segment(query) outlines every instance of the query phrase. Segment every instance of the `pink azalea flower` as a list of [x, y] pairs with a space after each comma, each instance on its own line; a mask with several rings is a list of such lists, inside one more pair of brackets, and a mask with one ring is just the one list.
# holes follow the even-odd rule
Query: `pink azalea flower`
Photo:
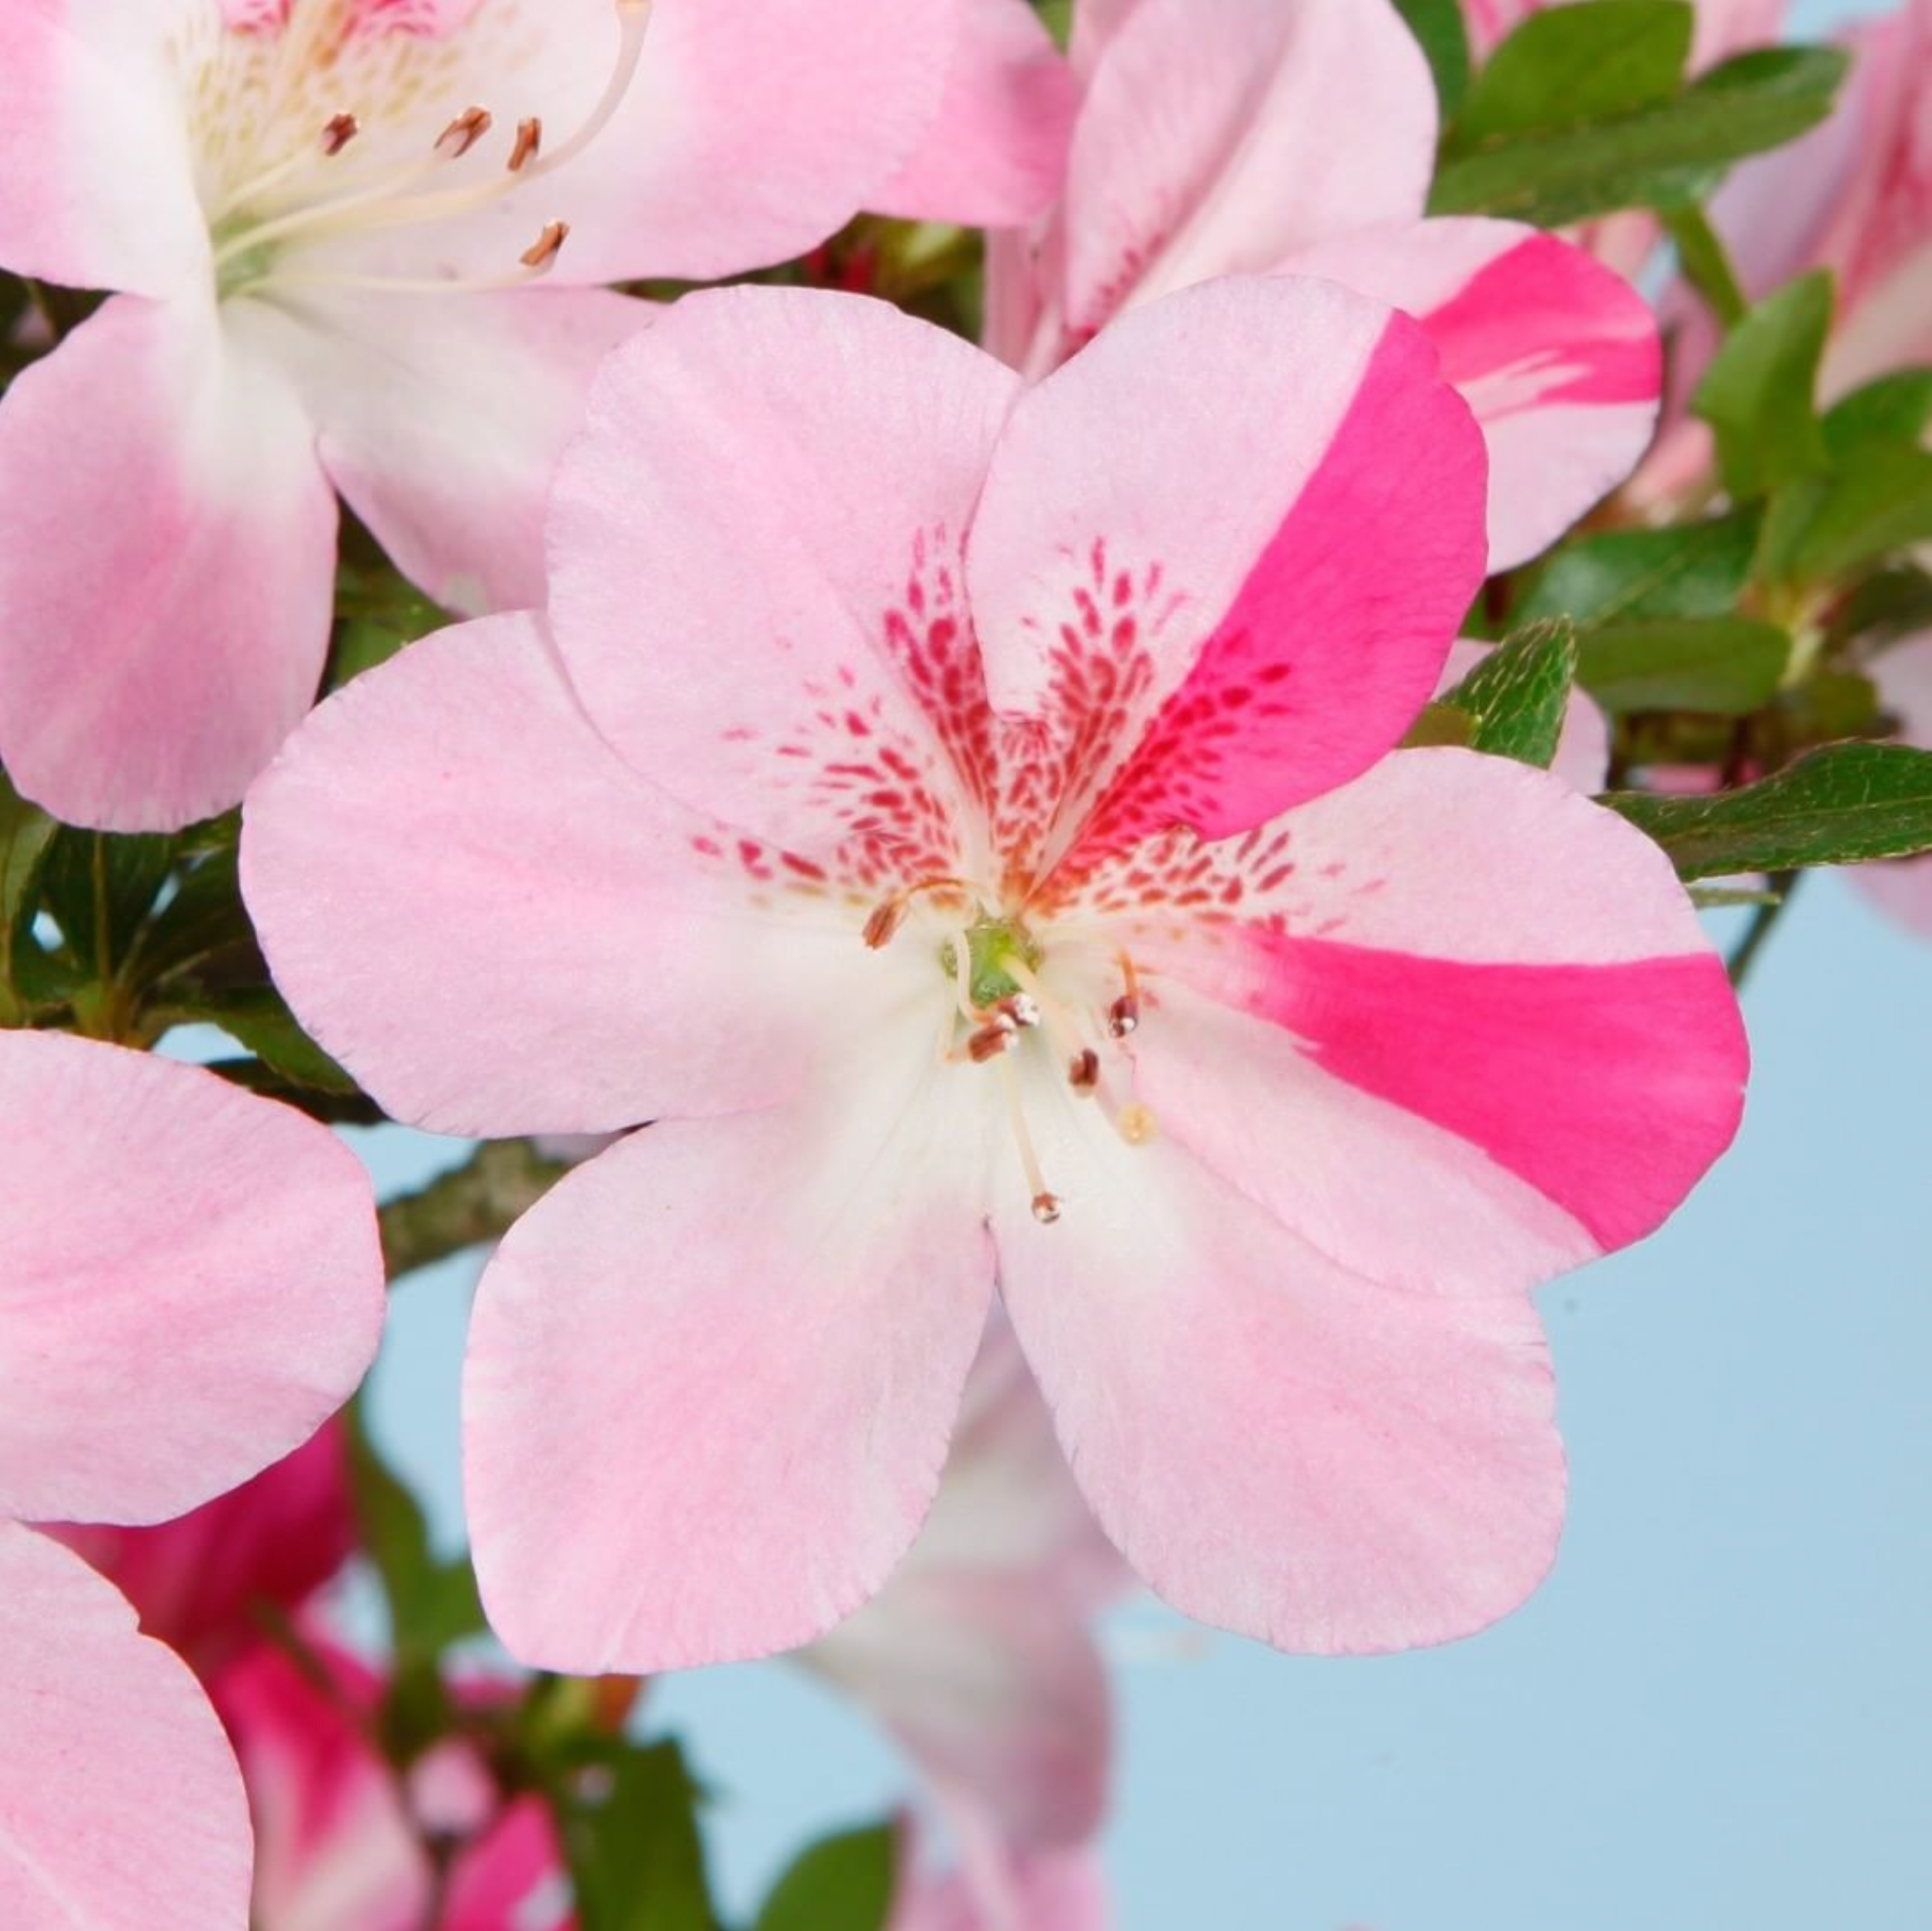
[[0, 266], [56, 282], [124, 291], [13, 384], [1, 409], [0, 755], [21, 790], [68, 821], [122, 829], [166, 828], [230, 807], [313, 698], [329, 638], [338, 492], [431, 596], [472, 611], [540, 599], [543, 491], [600, 356], [652, 311], [593, 284], [649, 276], [712, 278], [781, 258], [823, 238], [906, 165], [937, 111], [959, 0], [20, 0], [0, 24]]
[[1484, 564], [1482, 441], [1413, 323], [1330, 282], [1229, 279], [1145, 306], [1037, 387], [953, 338], [861, 299], [752, 288], [692, 298], [610, 361], [553, 496], [549, 608], [443, 633], [346, 689], [300, 732], [248, 802], [243, 883], [283, 990], [395, 1116], [450, 1132], [586, 1132], [657, 1120], [571, 1174], [507, 1236], [483, 1277], [466, 1365], [466, 1480], [478, 1569], [497, 1631], [524, 1660], [584, 1672], [657, 1669], [801, 1645], [876, 1594], [928, 1508], [995, 1279], [1087, 1499], [1133, 1567], [1180, 1609], [1299, 1650], [1380, 1650], [1464, 1634], [1520, 1603], [1551, 1560], [1564, 1495], [1548, 1359], [1527, 1287], [1658, 1226], [1734, 1132], [1747, 1054], [1726, 976], [1658, 848], [1545, 772], [1454, 749], [1387, 755], [1433, 688]]
[[0, 1295], [0, 1924], [146, 1925], [189, 1931], [247, 1922], [249, 1827], [233, 1759], [187, 1666], [137, 1629], [133, 1607], [74, 1553], [20, 1523], [62, 1518], [143, 1524], [176, 1514], [250, 1476], [308, 1436], [358, 1382], [372, 1356], [382, 1309], [382, 1276], [368, 1183], [350, 1153], [325, 1129], [201, 1070], [51, 1032], [0, 1033], [0, 1232], [8, 1257]]
[[1510, 567], [1542, 549], [1633, 468], [1655, 424], [1662, 369], [1655, 320], [1636, 291], [1579, 249], [1521, 224], [1469, 218], [1423, 219], [1439, 132], [1435, 86], [1415, 38], [1387, 0], [1234, 0], [1207, 9], [1191, 0], [1116, 2], [1083, 13], [1080, 62], [1087, 79], [1060, 203], [1028, 236], [1003, 238], [990, 252], [988, 346], [1033, 376], [1058, 365], [1128, 306], [1222, 273], [1288, 271], [1331, 277], [1417, 316], [1481, 424], [1490, 448], [1490, 567]]
[[904, 1876], [885, 1931], [1109, 1931], [1113, 1920], [1100, 1859], [1090, 1845], [1054, 1851], [1013, 1849], [990, 1837], [977, 1844], [968, 1842], [957, 1868], [934, 1875], [919, 1871], [913, 1853], [904, 1856]]
[[146, 1527], [76, 1526], [54, 1532], [114, 1583], [137, 1608], [143, 1629], [207, 1670], [261, 1633], [256, 1612], [265, 1605], [292, 1612], [340, 1571], [355, 1546], [344, 1436], [333, 1422], [255, 1477], [173, 1520]]

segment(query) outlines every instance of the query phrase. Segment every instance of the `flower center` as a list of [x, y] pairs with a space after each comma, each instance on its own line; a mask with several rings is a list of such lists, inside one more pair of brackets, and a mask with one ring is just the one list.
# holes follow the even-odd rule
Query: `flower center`
[[[282, 158], [247, 173], [217, 197], [208, 216], [218, 296], [223, 300], [289, 288], [350, 288], [390, 293], [464, 293], [512, 288], [539, 279], [552, 268], [570, 232], [567, 220], [547, 219], [515, 265], [502, 273], [464, 278], [364, 272], [313, 252], [328, 244], [438, 226], [488, 209], [576, 160], [605, 130], [630, 90], [641, 57], [652, 0], [614, 0], [620, 31], [613, 69], [596, 105], [567, 139], [552, 143], [539, 117], [521, 118], [505, 142], [501, 167], [451, 183], [452, 170], [492, 138], [497, 120], [487, 107], [470, 106], [441, 124], [418, 151], [359, 168], [365, 121], [354, 100], [342, 100]], [[354, 64], [342, 57], [346, 17], [330, 0], [297, 6], [275, 51], [274, 95], [310, 96], [320, 76], [344, 86]]]
[[[1152, 1109], [1116, 1090], [1132, 1086], [1132, 1065], [1124, 1044], [1142, 1025], [1144, 996], [1134, 963], [1124, 952], [1113, 954], [1096, 973], [1069, 947], [1064, 973], [1049, 971], [1049, 951], [1016, 913], [990, 913], [986, 895], [967, 882], [946, 878], [924, 881], [882, 902], [866, 920], [864, 937], [873, 950], [891, 943], [921, 904], [938, 927], [938, 962], [952, 988], [937, 1052], [942, 1065], [994, 1068], [1036, 1219], [1047, 1225], [1061, 1219], [1065, 1202], [1047, 1183], [1026, 1113], [1020, 1072], [1023, 1053], [1050, 1052], [1070, 1093], [1094, 1103], [1127, 1145], [1145, 1145], [1158, 1135]], [[1055, 987], [1064, 975], [1072, 990]]]

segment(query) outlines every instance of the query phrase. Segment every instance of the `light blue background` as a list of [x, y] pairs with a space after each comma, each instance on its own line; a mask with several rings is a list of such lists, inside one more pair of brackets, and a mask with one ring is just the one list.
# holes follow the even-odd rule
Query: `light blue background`
[[[1883, 922], [1843, 880], [1813, 880], [1761, 962], [1746, 1003], [1756, 1052], [1750, 1110], [1735, 1151], [1662, 1235], [1546, 1291], [1573, 1474], [1570, 1524], [1554, 1577], [1526, 1609], [1485, 1636], [1444, 1650], [1367, 1662], [1296, 1660], [1196, 1630], [1152, 1605], [1131, 1606], [1111, 1626], [1123, 1731], [1107, 1859], [1125, 1931], [1926, 1931], [1932, 1924], [1932, 948]], [[817, 1684], [781, 1664], [698, 1672], [653, 1685], [653, 1721], [681, 1731], [720, 1798], [710, 1821], [725, 1896], [741, 1909], [807, 1835], [882, 1813], [904, 1796], [907, 1775], [887, 1746]], [[457, 1263], [402, 1286], [372, 1392], [377, 1431], [454, 1545], [460, 1541], [455, 1384], [473, 1264]], [[386, 1186], [410, 1184], [453, 1157], [448, 1145], [388, 1131], [363, 1140]], [[1807, 29], [1851, 9], [1801, 9]]]

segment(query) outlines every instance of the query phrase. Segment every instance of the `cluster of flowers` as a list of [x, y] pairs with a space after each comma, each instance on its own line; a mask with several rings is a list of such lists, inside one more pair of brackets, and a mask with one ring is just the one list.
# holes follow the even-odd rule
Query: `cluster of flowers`
[[[1665, 404], [1658, 320], [1622, 274], [1657, 238], [1615, 221], [1574, 241], [1495, 218], [1425, 218], [1439, 121], [1430, 66], [1385, 0], [1080, 0], [1067, 54], [1018, 0], [13, 0], [0, 9], [0, 268], [110, 296], [13, 381], [0, 408], [0, 757], [21, 795], [75, 826], [170, 831], [245, 802], [242, 885], [275, 980], [307, 1029], [393, 1120], [460, 1136], [616, 1135], [511, 1229], [482, 1278], [464, 1375], [468, 1514], [489, 1623], [520, 1664], [598, 1678], [804, 1650], [902, 1736], [949, 1804], [962, 1873], [901, 1896], [895, 1927], [1095, 1923], [1106, 1696], [1087, 1626], [1127, 1569], [1187, 1614], [1303, 1652], [1374, 1652], [1463, 1636], [1520, 1604], [1554, 1556], [1565, 1473], [1533, 1287], [1657, 1228], [1733, 1137], [1748, 1057], [1732, 987], [1664, 853], [1603, 808], [1604, 720], [1578, 697], [1553, 772], [1452, 746], [1399, 749], [1421, 709], [1480, 653], [1457, 635], [1487, 575], [1534, 557], [1620, 483], [1659, 504], [1706, 485], [1700, 428]], [[327, 1129], [212, 1075], [111, 1044], [29, 1030], [0, 1034], [0, 1922], [209, 1928], [249, 1922], [252, 1799], [261, 1924], [505, 1926], [568, 1915], [554, 1827], [490, 1755], [495, 1679], [463, 1691], [469, 1728], [399, 1778], [369, 1734], [375, 1685], [309, 1603], [350, 1547], [334, 1412], [362, 1379], [381, 1329], [384, 1278], [368, 1183]], [[1754, 288], [1817, 259], [1844, 271], [1830, 388], [1910, 358], [1932, 268], [1921, 4], [1820, 135], [1739, 174], [1713, 213]], [[640, 292], [643, 278], [718, 281], [799, 256], [862, 210], [989, 230], [984, 348], [878, 300], [789, 285]], [[340, 500], [426, 596], [471, 616], [315, 702], [334, 614]], [[1887, 657], [1891, 705], [1932, 743], [1932, 643]], [[1775, 30], [1744, 4], [1705, 9], [1700, 61]], [[307, 1443], [264, 1479], [149, 1537], [17, 1525], [166, 1523]], [[283, 1605], [273, 1642], [243, 1610]]]

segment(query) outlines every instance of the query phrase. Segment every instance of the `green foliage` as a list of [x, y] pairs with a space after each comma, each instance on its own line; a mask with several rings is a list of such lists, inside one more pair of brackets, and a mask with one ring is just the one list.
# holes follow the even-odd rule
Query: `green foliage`
[[1471, 749], [1547, 769], [1555, 755], [1577, 663], [1577, 641], [1573, 626], [1562, 619], [1534, 624], [1517, 632], [1491, 652], [1445, 696], [1444, 705], [1469, 720], [1465, 742]]
[[1782, 872], [1804, 866], [1861, 863], [1932, 850], [1932, 752], [1896, 745], [1843, 744], [1822, 747], [1758, 783], [1711, 797], [1668, 797], [1627, 791], [1608, 793], [1602, 801], [1657, 840], [1685, 881], [1749, 871]]
[[1728, 616], [1748, 582], [1759, 533], [1758, 513], [1749, 511], [1679, 526], [1610, 531], [1585, 537], [1556, 551], [1538, 570], [1515, 610], [1520, 620], [1569, 616], [1580, 626], [1651, 619]]
[[1493, 145], [1503, 138], [1583, 128], [1669, 101], [1680, 89], [1695, 27], [1693, 9], [1682, 0], [1589, 0], [1530, 15], [1493, 53], [1470, 89], [1456, 124], [1458, 151]]
[[1777, 691], [1792, 655], [1790, 636], [1776, 624], [1736, 615], [1644, 620], [1601, 625], [1588, 632], [1581, 647], [1579, 680], [1608, 712], [1679, 710], [1742, 715], [1769, 703]]
[[1420, 45], [1432, 71], [1443, 120], [1450, 120], [1458, 111], [1469, 87], [1471, 61], [1467, 31], [1460, 0], [1394, 0], [1397, 7]]
[[759, 1912], [752, 1931], [882, 1931], [892, 1904], [898, 1838], [891, 1825], [883, 1824], [833, 1836], [808, 1848], [780, 1877]]
[[1932, 539], [1932, 454], [1904, 443], [1861, 444], [1844, 466], [1820, 476], [1806, 477], [1777, 497], [1767, 519], [1760, 553], [1760, 570], [1770, 581], [1802, 585], [1828, 582], [1877, 562], [1889, 552]]
[[641, 1746], [614, 1742], [579, 1752], [581, 1766], [558, 1802], [559, 1820], [575, 1892], [581, 1931], [717, 1931], [718, 1921], [710, 1894], [696, 1812], [700, 1794], [675, 1739]]
[[1745, 314], [1713, 360], [1692, 401], [1695, 412], [1714, 427], [1721, 481], [1733, 499], [1747, 501], [1826, 468], [1827, 449], [1814, 403], [1816, 378], [1834, 306], [1832, 276], [1820, 270], [1788, 284]]
[[1827, 413], [1821, 426], [1826, 448], [1834, 465], [1846, 461], [1868, 445], [1887, 443], [1917, 445], [1932, 423], [1932, 367], [1913, 367], [1886, 374], [1848, 393]]

